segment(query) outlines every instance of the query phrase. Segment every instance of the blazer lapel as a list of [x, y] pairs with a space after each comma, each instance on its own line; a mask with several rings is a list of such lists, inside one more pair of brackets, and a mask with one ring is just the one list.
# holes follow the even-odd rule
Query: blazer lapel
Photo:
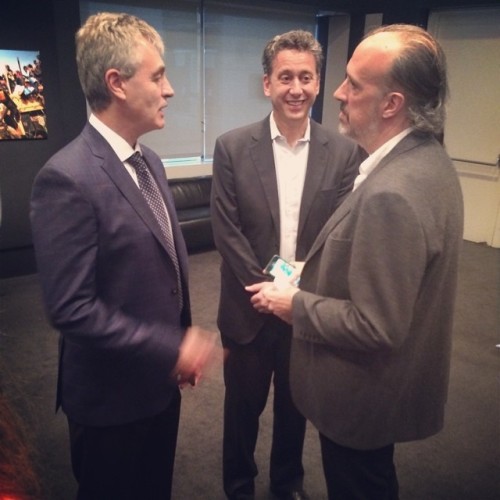
[[315, 122], [311, 120], [311, 129], [309, 151], [307, 166], [301, 202], [297, 238], [299, 240], [304, 227], [307, 216], [310, 210], [314, 200], [321, 188], [327, 164], [328, 154], [325, 144], [327, 140]]
[[392, 161], [396, 157], [419, 145], [429, 138], [420, 136], [415, 133], [411, 133], [398, 143], [380, 162], [373, 171], [361, 185], [352, 193], [344, 201], [330, 218], [322, 229], [311, 248], [306, 259], [309, 259], [322, 248], [327, 237], [344, 217], [348, 215], [353, 205], [357, 203], [357, 199], [370, 184], [373, 180], [379, 171]]
[[250, 154], [254, 164], [255, 169], [262, 186], [272, 219], [279, 239], [280, 229], [279, 202], [275, 165], [269, 121], [268, 117], [261, 122], [261, 128], [253, 137], [254, 143], [250, 148]]
[[121, 162], [113, 150], [104, 138], [88, 123], [83, 133], [88, 137], [88, 142], [93, 153], [101, 161], [101, 167], [107, 174], [117, 188], [129, 202], [140, 217], [167, 251], [160, 227], [146, 200]]
[[347, 197], [325, 224], [316, 238], [306, 258], [306, 262], [308, 260], [322, 248], [328, 236], [341, 221], [349, 214], [354, 203], [357, 198], [356, 191]]
[[361, 185], [359, 189], [369, 181], [373, 178], [374, 174], [385, 167], [388, 164], [395, 158], [401, 154], [403, 154], [412, 149], [420, 145], [425, 141], [429, 140], [429, 137], [424, 135], [420, 135], [415, 132], [412, 132], [401, 140], [378, 164], [373, 171]]

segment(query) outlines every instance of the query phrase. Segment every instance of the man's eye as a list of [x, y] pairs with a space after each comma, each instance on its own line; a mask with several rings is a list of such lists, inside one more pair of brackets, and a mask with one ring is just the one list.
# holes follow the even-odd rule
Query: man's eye
[[347, 78], [348, 85], [354, 90], [358, 88], [357, 84], [349, 78]]

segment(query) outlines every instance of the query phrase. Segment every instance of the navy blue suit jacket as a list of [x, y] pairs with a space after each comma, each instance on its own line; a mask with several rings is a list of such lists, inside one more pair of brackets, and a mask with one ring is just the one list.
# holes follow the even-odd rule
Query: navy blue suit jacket
[[170, 374], [177, 360], [179, 347], [186, 328], [190, 323], [186, 247], [177, 221], [173, 201], [161, 161], [155, 153], [142, 145], [142, 150], [162, 193], [171, 220], [183, 279], [184, 309], [179, 313], [175, 269], [166, 249], [158, 224], [137, 186], [107, 141], [88, 123], [79, 136], [50, 159], [38, 174], [34, 184], [31, 205], [31, 219], [37, 262], [45, 303], [51, 322], [61, 333], [57, 403], [71, 419], [80, 424], [100, 426], [127, 423], [159, 413], [165, 408], [177, 387]]

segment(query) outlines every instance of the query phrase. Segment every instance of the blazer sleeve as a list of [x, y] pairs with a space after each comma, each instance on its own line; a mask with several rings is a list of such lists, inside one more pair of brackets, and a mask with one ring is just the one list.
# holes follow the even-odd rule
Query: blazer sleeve
[[[213, 174], [211, 198], [211, 213], [215, 244], [221, 255], [242, 287], [257, 282], [268, 279], [263, 275], [261, 263], [244, 231], [241, 211], [242, 207], [238, 200], [238, 190], [243, 188], [235, 179], [235, 170], [238, 166], [229, 151], [224, 141], [218, 137], [215, 147], [213, 161]], [[268, 212], [264, 215], [259, 215], [260, 208], [253, 205], [252, 215], [259, 219], [263, 216], [269, 218]], [[264, 225], [262, 219], [255, 226]], [[247, 190], [253, 190], [254, 186], [248, 185]], [[263, 239], [255, 235], [255, 241]], [[261, 205], [266, 202], [264, 200], [260, 200]]]

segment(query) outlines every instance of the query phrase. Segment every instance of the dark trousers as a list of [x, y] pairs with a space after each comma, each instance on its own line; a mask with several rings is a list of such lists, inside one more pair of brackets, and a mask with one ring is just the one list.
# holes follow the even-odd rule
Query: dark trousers
[[258, 472], [254, 457], [259, 425], [259, 418], [265, 408], [272, 378], [274, 382], [274, 394], [273, 409], [274, 417], [270, 469], [271, 490], [279, 493], [301, 488], [304, 474], [302, 463], [302, 455], [305, 432], [305, 419], [298, 411], [292, 401], [289, 386], [289, 367], [291, 336], [291, 327], [274, 318], [270, 325], [261, 331], [250, 344], [240, 345], [233, 342], [226, 337], [222, 337], [223, 344], [229, 351], [224, 367], [225, 388], [223, 448], [223, 480], [225, 493], [230, 497], [237, 493], [253, 494], [254, 490], [254, 478]]
[[356, 450], [341, 446], [320, 434], [321, 449], [324, 471], [327, 487], [329, 500], [397, 500], [399, 487], [393, 459], [394, 451], [394, 445], [372, 450]]
[[176, 390], [168, 407], [158, 415], [128, 424], [104, 427], [92, 427], [80, 425], [68, 419], [73, 472], [78, 484], [77, 500], [166, 500], [170, 499], [180, 410], [180, 393]]

